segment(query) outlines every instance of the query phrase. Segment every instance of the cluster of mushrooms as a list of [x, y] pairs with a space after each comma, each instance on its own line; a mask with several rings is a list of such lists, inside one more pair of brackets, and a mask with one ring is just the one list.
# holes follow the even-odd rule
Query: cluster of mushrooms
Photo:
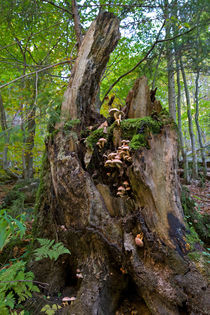
[[130, 155], [129, 140], [122, 140], [121, 143], [122, 144], [119, 148], [118, 146], [117, 152], [112, 152], [107, 155], [109, 156], [104, 155], [107, 159], [105, 163], [105, 167], [116, 167], [121, 168], [123, 161], [131, 162], [132, 160], [131, 156]]
[[[102, 155], [106, 158], [105, 165], [104, 163], [105, 167], [116, 168], [117, 168], [121, 169], [123, 165], [123, 161], [131, 162], [132, 160], [132, 158], [130, 154], [129, 141], [130, 140], [123, 140], [121, 141], [121, 145], [122, 146], [118, 147], [117, 152], [112, 152], [107, 155], [106, 154]], [[126, 181], [124, 181], [122, 185], [119, 187], [118, 188], [117, 192], [117, 196], [122, 197], [131, 189], [128, 182]], [[112, 175], [108, 171], [107, 175], [110, 176]]]
[[122, 197], [129, 191], [131, 190], [130, 186], [128, 182], [129, 181], [124, 181], [122, 185], [123, 186], [118, 187], [117, 196]]

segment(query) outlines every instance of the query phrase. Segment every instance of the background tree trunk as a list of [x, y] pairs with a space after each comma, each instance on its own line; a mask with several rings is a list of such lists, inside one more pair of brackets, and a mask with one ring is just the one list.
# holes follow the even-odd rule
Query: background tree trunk
[[193, 125], [191, 111], [190, 97], [189, 94], [187, 83], [185, 72], [182, 60], [182, 58], [180, 55], [180, 65], [183, 79], [185, 92], [186, 97], [187, 109], [188, 120], [189, 128], [189, 133], [191, 142], [192, 154], [192, 162], [193, 160], [192, 172], [193, 178], [197, 178], [198, 174], [197, 158], [195, 141], [195, 137], [193, 129]]
[[[174, 58], [173, 53], [172, 44], [169, 40], [169, 42], [166, 42], [166, 53], [167, 65], [168, 85], [168, 98], [169, 112], [172, 118], [176, 121], [176, 110], [175, 93], [175, 89], [174, 70]], [[170, 18], [172, 14], [169, 7], [170, 5], [168, 1], [169, 0], [164, 0], [164, 12], [166, 23], [165, 29], [166, 33], [166, 39], [171, 37], [171, 31]]]
[[[58, 239], [71, 251], [71, 255], [62, 256], [53, 266], [46, 263], [38, 263], [34, 265], [35, 272], [40, 281], [49, 282], [51, 291], [62, 292], [76, 296], [74, 303], [63, 310], [63, 314], [102, 314], [111, 315], [115, 313], [125, 297], [134, 299], [139, 313], [142, 308], [146, 308], [147, 314], [207, 314], [206, 303], [207, 296], [206, 281], [185, 256], [187, 250], [184, 237], [185, 231], [180, 195], [180, 189], [177, 171], [177, 135], [172, 122], [167, 115], [155, 113], [149, 118], [142, 118], [141, 113], [147, 112], [150, 116], [155, 106], [160, 109], [148, 96], [141, 104], [146, 107], [137, 112], [131, 107], [137, 105], [140, 91], [147, 96], [149, 90], [144, 79], [138, 80], [130, 94], [129, 111], [134, 113], [130, 120], [123, 120], [118, 127], [116, 122], [106, 135], [108, 140], [103, 148], [99, 148], [94, 142], [92, 155], [88, 165], [84, 163], [84, 138], [80, 138], [79, 131], [91, 123], [95, 117], [94, 103], [99, 84], [101, 74], [108, 60], [109, 55], [116, 45], [119, 37], [119, 21], [111, 13], [101, 13], [91, 26], [82, 43], [62, 108], [62, 115], [67, 112], [69, 118], [81, 120], [78, 129], [69, 129], [69, 134], [61, 129], [48, 137], [37, 206], [38, 214], [37, 230], [40, 236]], [[131, 160], [122, 162], [122, 166], [108, 169], [104, 165], [105, 155], [116, 150], [113, 135], [117, 135], [119, 143], [128, 134], [123, 132], [125, 125], [135, 131], [139, 139], [145, 135], [146, 146], [136, 151], [129, 150], [126, 154], [131, 155]], [[118, 187], [127, 181], [130, 189], [121, 197], [117, 197]], [[77, 143], [72, 145], [73, 133], [77, 133]], [[150, 124], [155, 128], [152, 133], [148, 128]], [[135, 127], [135, 123], [140, 123], [140, 127]], [[137, 246], [140, 238], [142, 246]], [[101, 128], [98, 132], [100, 138]], [[106, 175], [109, 169], [110, 175]]]
[[4, 134], [4, 144], [5, 142], [4, 149], [2, 155], [2, 163], [3, 169], [8, 176], [14, 179], [18, 179], [18, 175], [17, 175], [11, 171], [9, 167], [8, 154], [8, 147], [10, 139], [9, 129], [7, 123], [6, 115], [1, 94], [0, 95], [0, 115], [1, 127]]
[[180, 77], [180, 73], [178, 57], [177, 52], [176, 53], [176, 58], [175, 56], [176, 62], [177, 81], [177, 89], [178, 87], [177, 96], [177, 107], [178, 125], [179, 137], [179, 141], [181, 152], [183, 162], [184, 170], [184, 176], [186, 183], [189, 183], [189, 175], [188, 162], [185, 148], [184, 147], [184, 142], [182, 130], [181, 111], [181, 92]]
[[198, 140], [201, 151], [201, 155], [203, 167], [203, 171], [205, 178], [207, 174], [207, 166], [206, 162], [205, 151], [202, 139], [201, 130], [199, 122], [199, 88], [198, 83], [199, 85], [199, 69], [197, 69], [197, 71], [195, 83], [195, 102], [196, 106], [195, 119], [197, 131], [198, 136]]

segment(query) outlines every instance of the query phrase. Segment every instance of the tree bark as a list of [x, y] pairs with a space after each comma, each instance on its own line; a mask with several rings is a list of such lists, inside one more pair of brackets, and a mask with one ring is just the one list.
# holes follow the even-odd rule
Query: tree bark
[[7, 123], [6, 115], [1, 94], [0, 95], [0, 118], [2, 130], [4, 133], [4, 148], [2, 158], [2, 163], [3, 169], [8, 176], [14, 179], [18, 179], [18, 176], [9, 169], [8, 154], [8, 148], [10, 137], [9, 131]]
[[[171, 127], [172, 122], [163, 114], [154, 113], [151, 117], [145, 119], [135, 115], [129, 119], [121, 121], [119, 125], [115, 123], [107, 136], [107, 143], [101, 148], [94, 142], [92, 155], [88, 165], [84, 163], [84, 156], [80, 154], [84, 147], [84, 139], [79, 140], [74, 151], [68, 140], [73, 136], [59, 130], [48, 138], [37, 207], [38, 215], [38, 235], [58, 239], [71, 251], [71, 255], [64, 255], [53, 265], [42, 263], [33, 264], [38, 279], [50, 283], [50, 291], [76, 295], [74, 303], [63, 309], [62, 314], [91, 315], [95, 314], [114, 315], [124, 298], [135, 299], [136, 309], [146, 308], [147, 314], [207, 314], [206, 303], [206, 281], [192, 265], [186, 257], [187, 249], [184, 237], [185, 231], [182, 208], [180, 200], [180, 187], [177, 172], [177, 137], [175, 129]], [[90, 123], [90, 112], [94, 107], [95, 94], [98, 89], [99, 78], [96, 83], [96, 73], [101, 73], [108, 60], [108, 56], [115, 46], [119, 37], [118, 28], [118, 20], [109, 13], [102, 13], [91, 26], [83, 41], [68, 90], [69, 98], [66, 92], [61, 114], [66, 111], [74, 118], [80, 119], [80, 128]], [[115, 150], [113, 137], [117, 128], [119, 141], [128, 134], [123, 132], [125, 125], [136, 130], [137, 135], [145, 135], [146, 146], [134, 151], [128, 148], [126, 153], [131, 159], [122, 161], [120, 168], [106, 168], [104, 162], [107, 155]], [[125, 181], [129, 189], [122, 197], [118, 197], [117, 190]], [[129, 110], [133, 113], [132, 107], [139, 95], [138, 91], [133, 94]], [[95, 60], [96, 52], [102, 63], [95, 62], [90, 69], [88, 61]], [[157, 126], [159, 131], [149, 132], [149, 124]], [[95, 90], [88, 88], [84, 89], [83, 82], [88, 77], [88, 87], [92, 86]], [[135, 127], [134, 122], [141, 123], [140, 127]], [[93, 47], [86, 50], [84, 45], [90, 45]], [[149, 105], [144, 101], [141, 106]], [[79, 85], [73, 85], [74, 79]], [[79, 107], [82, 103], [84, 112]], [[138, 79], [134, 92], [140, 81]], [[86, 101], [81, 103], [80, 97]], [[95, 37], [90, 37], [90, 31]], [[147, 112], [143, 107], [142, 112]], [[82, 75], [78, 79], [78, 73]]]
[[80, 20], [78, 9], [78, 8], [76, 0], [72, 0], [72, 11], [73, 15], [74, 23], [75, 32], [78, 46], [78, 49], [81, 45], [82, 41], [82, 30]]
[[196, 106], [195, 119], [197, 129], [198, 139], [199, 144], [201, 151], [201, 155], [203, 167], [203, 171], [205, 178], [207, 174], [207, 167], [205, 154], [204, 147], [202, 139], [201, 130], [199, 122], [199, 88], [198, 83], [199, 85], [199, 76], [200, 72], [198, 67], [197, 71], [195, 83], [195, 102]]
[[[176, 121], [176, 110], [175, 93], [175, 89], [174, 72], [174, 68], [173, 63], [174, 65], [172, 44], [170, 41], [166, 43], [166, 52], [167, 64], [168, 84], [168, 96], [169, 114], [170, 112], [172, 118]], [[169, 4], [168, 0], [164, 0], [164, 12], [165, 18], [167, 22], [165, 27], [166, 33], [166, 39], [171, 37], [171, 26], [169, 20], [170, 22], [171, 13], [169, 10]]]
[[184, 143], [182, 130], [181, 111], [181, 92], [180, 75], [179, 62], [177, 53], [179, 53], [176, 50], [176, 58], [175, 56], [176, 63], [177, 81], [177, 108], [178, 124], [179, 140], [182, 157], [183, 161], [184, 171], [184, 176], [186, 183], [189, 183], [189, 175], [188, 162], [185, 148], [184, 147]]
[[8, 167], [8, 163], [7, 156], [8, 152], [9, 138], [8, 126], [7, 125], [6, 116], [3, 104], [3, 100], [1, 94], [0, 97], [0, 112], [1, 124], [2, 130], [4, 133], [4, 138], [5, 142], [3, 154], [3, 169], [7, 169]]
[[86, 125], [92, 124], [95, 120], [95, 101], [99, 87], [99, 82], [105, 66], [107, 63], [111, 52], [115, 47], [120, 36], [118, 28], [119, 23], [117, 19], [110, 19], [110, 14], [108, 13], [99, 16], [91, 25], [85, 37], [79, 50], [78, 57], [75, 63], [74, 69], [67, 89], [64, 95], [64, 100], [62, 106], [62, 115], [65, 119], [80, 120], [82, 129]]
[[195, 142], [195, 137], [193, 129], [193, 125], [191, 112], [191, 108], [189, 92], [188, 88], [187, 83], [186, 77], [182, 60], [182, 58], [180, 55], [180, 65], [183, 79], [185, 92], [186, 97], [187, 109], [188, 122], [190, 138], [191, 142], [192, 154], [193, 163], [192, 172], [193, 178], [197, 178], [198, 174], [197, 158]]

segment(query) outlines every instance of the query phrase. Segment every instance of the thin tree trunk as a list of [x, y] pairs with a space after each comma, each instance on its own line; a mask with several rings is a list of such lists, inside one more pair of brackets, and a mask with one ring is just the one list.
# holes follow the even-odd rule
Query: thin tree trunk
[[175, 59], [176, 61], [177, 82], [177, 111], [179, 138], [180, 147], [183, 161], [184, 171], [184, 177], [186, 182], [189, 183], [189, 177], [188, 162], [185, 148], [184, 147], [184, 143], [182, 130], [181, 111], [181, 89], [180, 78], [180, 74], [178, 58], [177, 52], [176, 53]]
[[36, 110], [36, 106], [33, 104], [30, 109], [29, 116], [28, 114], [26, 125], [26, 133], [27, 135], [25, 139], [26, 146], [25, 153], [25, 159], [26, 173], [25, 175], [27, 179], [29, 179], [33, 177], [33, 155], [34, 141], [36, 125], [35, 120]]
[[[166, 54], [167, 64], [168, 84], [168, 96], [169, 112], [172, 118], [176, 121], [176, 109], [175, 92], [175, 88], [174, 71], [174, 67], [172, 43], [170, 41], [166, 43]], [[165, 19], [168, 20], [165, 27], [166, 33], [166, 39], [171, 37], [171, 26], [169, 22], [169, 21], [171, 14], [169, 11], [169, 5], [168, 0], [165, 0], [164, 3]]]
[[9, 169], [8, 156], [8, 148], [10, 137], [10, 135], [7, 123], [5, 110], [3, 104], [3, 100], [1, 94], [0, 95], [0, 114], [1, 126], [4, 133], [4, 147], [2, 159], [3, 169], [8, 176], [17, 180], [18, 176]]
[[161, 61], [161, 56], [163, 51], [164, 45], [162, 45], [160, 49], [160, 50], [157, 63], [155, 70], [154, 76], [152, 84], [152, 90], [153, 90], [155, 89], [156, 79], [158, 71], [159, 66]]
[[205, 152], [202, 139], [201, 130], [199, 123], [199, 85], [198, 87], [199, 81], [199, 77], [200, 71], [198, 67], [197, 70], [197, 71], [195, 83], [195, 101], [196, 107], [195, 120], [197, 129], [198, 139], [199, 145], [201, 150], [201, 154], [203, 167], [204, 176], [206, 177], [207, 173], [207, 168], [206, 161]]
[[5, 141], [3, 155], [3, 169], [7, 169], [8, 167], [8, 163], [7, 156], [8, 152], [9, 138], [8, 126], [7, 125], [6, 116], [3, 104], [3, 100], [1, 94], [0, 97], [0, 107], [1, 125], [2, 129], [4, 133], [4, 139]]
[[191, 108], [189, 92], [188, 88], [187, 83], [185, 72], [182, 60], [182, 58], [180, 55], [180, 63], [181, 69], [184, 85], [185, 93], [186, 97], [187, 109], [188, 123], [190, 138], [191, 141], [192, 155], [193, 164], [192, 169], [192, 174], [193, 178], [197, 178], [198, 174], [197, 159], [196, 148], [195, 141], [195, 137], [193, 129], [193, 124], [191, 112]]

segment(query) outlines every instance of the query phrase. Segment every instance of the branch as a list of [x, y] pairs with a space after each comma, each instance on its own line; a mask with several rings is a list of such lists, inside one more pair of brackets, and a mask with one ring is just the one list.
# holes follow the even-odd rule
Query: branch
[[7, 83], [0, 86], [0, 90], [1, 89], [15, 82], [24, 78], [38, 73], [43, 71], [57, 66], [63, 64], [69, 63], [74, 60], [64, 60], [66, 61], [62, 61], [58, 63], [51, 65], [48, 66], [39, 70], [23, 75]]
[[[45, 28], [37, 32], [30, 36], [30, 39], [34, 37], [36, 35], [44, 31], [46, 31], [46, 30], [61, 24], [61, 22], [57, 22], [59, 23], [56, 23], [51, 26], [47, 28]], [[12, 43], [3, 47], [0, 47], [0, 51], [9, 47], [14, 46], [12, 45], [16, 45], [18, 44], [16, 41]], [[21, 39], [20, 41], [22, 41]]]
[[194, 30], [196, 27], [196, 26], [185, 32], [177, 35], [173, 37], [166, 39], [158, 40], [159, 36], [160, 36], [160, 32], [161, 32], [165, 24], [165, 20], [163, 24], [161, 27], [159, 32], [158, 33], [156, 41], [154, 42], [149, 50], [146, 54], [135, 66], [125, 73], [118, 78], [110, 87], [106, 93], [101, 103], [101, 105], [104, 103], [105, 99], [109, 93], [113, 88], [121, 79], [129, 74], [135, 70], [139, 65], [145, 61], [157, 44], [173, 40], [177, 38], [187, 34]]
[[78, 9], [78, 8], [76, 0], [72, 0], [72, 7], [74, 23], [75, 32], [78, 44], [78, 47], [80, 47], [82, 42], [82, 30], [80, 20]]
[[47, 0], [42, 0], [43, 2], [47, 2], [47, 3], [52, 5], [57, 8], [65, 12], [66, 12], [72, 16], [72, 12], [71, 12], [67, 9], [66, 9], [63, 7], [58, 6], [58, 5], [51, 1]]

